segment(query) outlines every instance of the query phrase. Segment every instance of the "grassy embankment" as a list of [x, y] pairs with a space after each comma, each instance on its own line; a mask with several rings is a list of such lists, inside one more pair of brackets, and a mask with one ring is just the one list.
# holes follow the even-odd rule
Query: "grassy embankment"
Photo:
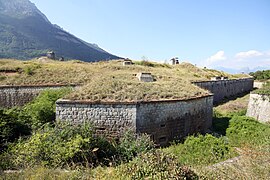
[[[0, 60], [0, 85], [39, 84], [75, 84], [83, 86], [74, 92], [66, 96], [66, 98], [80, 100], [103, 101], [134, 101], [143, 100], [147, 101], [151, 100], [174, 99], [186, 99], [186, 98], [203, 96], [207, 94], [207, 92], [191, 84], [190, 81], [208, 80], [213, 76], [228, 76], [231, 78], [238, 77], [242, 77], [241, 75], [235, 76], [214, 70], [198, 68], [188, 63], [182, 63], [179, 65], [174, 66], [163, 64], [148, 62], [135, 62], [135, 65], [127, 66], [122, 66], [122, 61], [113, 61], [107, 62], [89, 63], [78, 61], [63, 62], [48, 60], [43, 60], [22, 61], [12, 60]], [[151, 72], [156, 82], [148, 83], [139, 82], [135, 75], [140, 72]]]

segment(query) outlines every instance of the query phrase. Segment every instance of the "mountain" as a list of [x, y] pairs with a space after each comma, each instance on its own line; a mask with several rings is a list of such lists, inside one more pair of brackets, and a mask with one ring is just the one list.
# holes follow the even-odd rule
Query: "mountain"
[[39, 11], [35, 5], [28, 0], [0, 0], [0, 58], [5, 58], [28, 59], [45, 55], [49, 51], [54, 51], [57, 57], [63, 57], [66, 59], [76, 59], [86, 61], [97, 61], [120, 58], [107, 52], [100, 48], [95, 44], [91, 44], [84, 41], [67, 32], [58, 26], [51, 23], [42, 12]]

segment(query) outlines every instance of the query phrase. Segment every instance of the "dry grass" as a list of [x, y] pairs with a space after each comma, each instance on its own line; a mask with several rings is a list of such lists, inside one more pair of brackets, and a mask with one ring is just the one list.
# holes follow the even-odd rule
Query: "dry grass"
[[255, 151], [255, 149], [243, 148], [245, 149], [241, 149], [240, 156], [237, 158], [233, 160], [224, 162], [225, 163], [219, 163], [211, 166], [205, 167], [197, 167], [195, 168], [197, 173], [203, 177], [202, 179], [257, 179], [264, 180], [269, 179], [270, 175], [270, 153], [269, 151], [265, 151], [265, 149], [261, 149], [257, 148]]
[[249, 96], [251, 95], [248, 94], [242, 97], [240, 97], [236, 99], [223, 104], [216, 107], [215, 106], [215, 110], [216, 110], [221, 113], [224, 114], [240, 112], [240, 111], [247, 110], [249, 100]]
[[[22, 85], [55, 84], [77, 84], [83, 87], [67, 97], [72, 99], [98, 101], [128, 101], [174, 99], [186, 99], [186, 98], [203, 96], [209, 93], [189, 83], [192, 81], [208, 80], [211, 76], [228, 76], [232, 78], [233, 76], [218, 71], [206, 69], [201, 69], [189, 63], [182, 63], [179, 65], [174, 66], [155, 63], [146, 63], [151, 66], [138, 65], [122, 66], [122, 61], [118, 60], [106, 62], [90, 63], [75, 61], [62, 62], [43, 59], [29, 61], [7, 60], [0, 60], [0, 85]], [[147, 83], [140, 82], [135, 75], [140, 72], [150, 72], [154, 76], [155, 82]], [[8, 74], [12, 71], [12, 75]]]

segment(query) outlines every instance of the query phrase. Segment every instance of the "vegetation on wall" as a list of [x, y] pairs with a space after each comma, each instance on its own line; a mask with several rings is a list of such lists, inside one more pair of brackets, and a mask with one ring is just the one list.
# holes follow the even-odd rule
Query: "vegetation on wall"
[[252, 92], [253, 93], [257, 94], [266, 95], [270, 96], [270, 82], [266, 82], [263, 86], [263, 87]]

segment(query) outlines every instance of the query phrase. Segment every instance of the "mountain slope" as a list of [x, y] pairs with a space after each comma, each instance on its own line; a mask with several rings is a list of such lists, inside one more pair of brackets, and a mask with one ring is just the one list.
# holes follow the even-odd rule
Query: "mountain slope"
[[0, 0], [0, 58], [6, 58], [29, 59], [45, 55], [47, 51], [51, 50], [55, 51], [58, 57], [64, 56], [67, 59], [77, 59], [85, 61], [95, 61], [113, 59], [119, 58], [118, 57], [106, 52], [97, 46], [98, 45], [88, 43], [63, 30], [59, 26], [51, 24], [44, 14], [43, 14], [37, 9], [35, 5], [28, 0]]

